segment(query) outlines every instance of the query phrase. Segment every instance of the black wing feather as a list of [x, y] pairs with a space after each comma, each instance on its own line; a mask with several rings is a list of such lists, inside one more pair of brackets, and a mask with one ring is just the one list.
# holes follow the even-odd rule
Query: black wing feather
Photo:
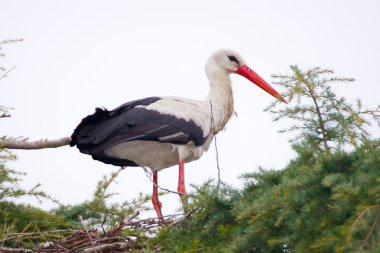
[[[126, 103], [111, 111], [105, 109], [97, 108], [95, 113], [86, 117], [82, 121], [74, 131], [70, 145], [72, 146], [76, 145], [82, 153], [89, 154], [96, 156], [108, 148], [119, 143], [136, 140], [150, 140], [164, 142], [169, 142], [175, 144], [184, 144], [190, 141], [194, 141], [195, 145], [202, 145], [206, 139], [203, 135], [202, 129], [192, 121], [187, 121], [168, 114], [161, 114], [157, 111], [144, 109], [143, 107], [135, 107], [138, 105], [146, 106], [159, 100], [159, 97], [151, 97]], [[110, 162], [105, 162], [108, 163], [117, 164]]]
[[143, 99], [137, 100], [126, 103], [118, 107], [111, 111], [106, 110], [108, 109], [96, 108], [95, 113], [84, 118], [74, 131], [71, 138], [70, 146], [77, 146], [79, 150], [83, 153], [89, 154], [89, 150], [90, 150], [95, 146], [101, 143], [117, 128], [120, 123], [119, 116], [124, 112], [133, 108], [138, 105], [148, 105], [157, 101], [161, 98], [158, 97], [151, 97]]

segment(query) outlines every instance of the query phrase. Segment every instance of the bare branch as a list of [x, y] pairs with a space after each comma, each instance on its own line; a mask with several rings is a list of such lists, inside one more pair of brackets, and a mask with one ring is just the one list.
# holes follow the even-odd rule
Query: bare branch
[[182, 193], [165, 188], [162, 187], [155, 183], [152, 179], [152, 174], [146, 167], [142, 166], [141, 168], [143, 168], [143, 169], [146, 174], [146, 175], [148, 178], [153, 184], [155, 186], [161, 190], [170, 193], [178, 194], [180, 196]]
[[[6, 234], [5, 233], [4, 238], [0, 239], [0, 242], [10, 241], [11, 240], [27, 238], [28, 239], [36, 238], [39, 236], [51, 236], [55, 234], [69, 234], [73, 232], [74, 232], [74, 230], [68, 229], [61, 229], [59, 230], [48, 231], [34, 232], [28, 232], [12, 233]], [[1, 253], [1, 249], [0, 251]]]
[[0, 113], [0, 118], [2, 118], [11, 117], [11, 115], [7, 113], [2, 113], [1, 115]]
[[92, 237], [87, 228], [85, 225], [85, 224], [81, 215], [79, 217], [83, 227], [84, 228], [86, 233], [88, 236], [91, 243], [92, 248], [93, 248], [95, 253], [97, 252], [95, 248], [94, 241], [93, 243]]
[[12, 248], [0, 247], [0, 252], [7, 253], [31, 253], [34, 251], [30, 249], [18, 248]]
[[7, 77], [7, 76], [16, 66], [17, 65], [14, 66], [8, 70], [2, 75], [1, 74], [0, 79]]
[[7, 39], [9, 40], [4, 40], [0, 41], [0, 45], [12, 43], [21, 42], [25, 39]]
[[60, 139], [52, 140], [45, 139], [41, 140], [33, 141], [28, 141], [28, 138], [18, 137], [16, 138], [3, 136], [5, 137], [0, 137], [0, 147], [6, 148], [9, 149], [22, 149], [26, 150], [39, 149], [51, 148], [55, 148], [68, 145], [70, 142], [71, 138], [69, 137], [64, 137]]
[[361, 250], [365, 249], [369, 245], [369, 241], [374, 238], [374, 231], [377, 225], [378, 227], [380, 223], [380, 205], [370, 205], [372, 206], [368, 206], [363, 210], [361, 211], [350, 227], [348, 235], [346, 239], [347, 242], [352, 240], [354, 234], [356, 229], [360, 228], [364, 224], [366, 224], [366, 215], [368, 215], [372, 212], [376, 212], [376, 216], [373, 220], [371, 227], [369, 229], [367, 234], [365, 238], [362, 242], [360, 248], [361, 246]]

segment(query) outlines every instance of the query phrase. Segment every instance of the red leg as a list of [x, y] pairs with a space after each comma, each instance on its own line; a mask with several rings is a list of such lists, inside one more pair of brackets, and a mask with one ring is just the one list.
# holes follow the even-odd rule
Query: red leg
[[184, 195], [186, 194], [185, 184], [184, 175], [184, 161], [180, 161], [179, 166], [179, 173], [178, 186], [177, 190], [180, 194], [180, 196], [182, 203], [186, 204], [187, 202]]
[[159, 219], [159, 220], [163, 220], [163, 216], [161, 211], [162, 203], [159, 201], [158, 196], [158, 186], [157, 188], [158, 182], [158, 173], [159, 172], [155, 171], [153, 173], [153, 183], [154, 181], [153, 187], [152, 202], [155, 210]]

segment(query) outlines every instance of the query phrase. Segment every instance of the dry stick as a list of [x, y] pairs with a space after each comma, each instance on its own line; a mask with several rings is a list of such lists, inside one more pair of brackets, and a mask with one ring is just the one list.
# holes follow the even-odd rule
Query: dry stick
[[[214, 137], [215, 149], [216, 155], [216, 159], [218, 175], [217, 188], [218, 191], [219, 187], [221, 179], [220, 173], [219, 158], [217, 142], [217, 139], [215, 135]], [[209, 100], [211, 113], [211, 126], [214, 133], [215, 124], [214, 120], [213, 109], [211, 100]]]
[[192, 208], [190, 211], [177, 220], [175, 220], [170, 224], [169, 225], [169, 226], [174, 225], [176, 225], [180, 223], [191, 216], [193, 213], [199, 210], [199, 208]]
[[11, 115], [4, 112], [5, 113], [0, 114], [0, 118], [12, 117], [11, 116]]
[[68, 229], [64, 229], [62, 230], [57, 230], [42, 232], [37, 232], [19, 233], [14, 233], [6, 234], [5, 233], [4, 238], [0, 239], [0, 242], [4, 242], [9, 240], [18, 239], [26, 237], [43, 236], [43, 235], [46, 236], [52, 235], [58, 233], [72, 232], [73, 230]]
[[12, 137], [2, 136], [4, 137], [0, 137], [0, 147], [11, 149], [23, 149], [27, 150], [38, 149], [51, 148], [55, 148], [68, 145], [70, 143], [71, 139], [70, 137], [64, 137], [59, 139], [53, 140], [47, 140], [49, 139], [33, 141], [28, 141], [29, 138], [19, 137], [16, 138]]
[[108, 236], [108, 235], [104, 228], [104, 225], [107, 219], [107, 217], [108, 216], [104, 215], [103, 221], [101, 225], [102, 230], [105, 235]]
[[[198, 208], [192, 208], [188, 213], [184, 214], [176, 214], [166, 215], [162, 217], [167, 218], [164, 222], [156, 222], [157, 218], [150, 218], [143, 220], [132, 222], [125, 223], [123, 226], [138, 227], [144, 225], [145, 222], [148, 225], [168, 225], [175, 224], [179, 223], [186, 218], [190, 217], [192, 213], [193, 213], [200, 209]], [[179, 216], [181, 216], [184, 218], [180, 218], [179, 220], [174, 220], [174, 219]], [[164, 223], [166, 222], [170, 222], [172, 223], [164, 224]]]
[[84, 218], [80, 215], [79, 217], [82, 224], [90, 240], [90, 241], [95, 253], [97, 252], [95, 248], [95, 246], [93, 242], [92, 238], [85, 225], [83, 219]]
[[65, 252], [69, 252], [70, 250], [62, 246], [63, 245], [56, 244], [57, 247], [65, 251]]
[[218, 152], [217, 139], [215, 135], [214, 139], [215, 143], [216, 160], [217, 166], [218, 176], [217, 185], [217, 189], [219, 189], [219, 187], [221, 180], [220, 170], [219, 161], [219, 156]]
[[127, 221], [130, 221], [138, 216], [140, 213], [141, 212], [137, 211], [129, 217]]
[[[91, 238], [90, 240], [86, 234], [86, 238], [82, 239], [82, 238], [77, 239], [73, 239], [73, 244], [69, 246], [72, 248], [70, 249], [72, 252], [76, 252], [78, 249], [88, 247], [86, 246], [90, 246], [92, 245], [91, 240]], [[87, 242], [90, 241], [90, 243]]]
[[[112, 229], [106, 232], [103, 226], [105, 222], [105, 219], [104, 221], [101, 227], [102, 227], [103, 233], [108, 237], [112, 236], [116, 233], [120, 231], [125, 225], [126, 223], [124, 222], [125, 216], [120, 220], [118, 227]], [[133, 219], [137, 217], [140, 213], [141, 212], [137, 211], [135, 213], [130, 216], [127, 220], [127, 222], [129, 222]]]
[[155, 186], [160, 189], [160, 190], [165, 191], [169, 193], [173, 193], [176, 194], [181, 195], [183, 194], [176, 191], [170, 190], [166, 188], [164, 188], [155, 183], [152, 179], [152, 172], [151, 172], [144, 166], [142, 166], [143, 170], [145, 171], [146, 175], [148, 178], [153, 184]]
[[33, 250], [21, 248], [14, 248], [0, 247], [0, 252], [3, 253], [32, 253], [33, 251]]
[[[366, 237], [362, 243], [361, 248], [363, 249], [368, 246], [370, 239], [374, 237], [374, 233], [373, 232], [377, 225], [380, 221], [380, 216], [379, 212], [376, 216], [375, 220], [372, 225]], [[378, 204], [376, 208], [376, 205], [375, 208], [379, 209], [380, 207]]]
[[99, 245], [93, 248], [87, 248], [83, 250], [83, 253], [89, 253], [98, 252], [95, 250], [99, 250], [100, 252], [105, 251], [111, 250], [112, 253], [114, 249], [115, 250], [124, 250], [128, 248], [133, 243], [129, 242], [113, 242], [115, 243], [105, 244]]
[[7, 77], [7, 73], [8, 75], [16, 66], [17, 65], [14, 66], [7, 71], [1, 76], [0, 75], [0, 79]]

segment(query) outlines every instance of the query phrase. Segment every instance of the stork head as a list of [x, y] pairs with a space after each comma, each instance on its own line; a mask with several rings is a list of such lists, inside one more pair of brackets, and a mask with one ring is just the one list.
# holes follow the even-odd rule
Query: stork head
[[249, 68], [244, 60], [239, 53], [233, 50], [229, 49], [222, 49], [213, 53], [210, 57], [206, 64], [206, 72], [208, 76], [213, 75], [220, 75], [234, 73], [242, 76], [246, 78], [274, 97], [287, 104], [287, 102], [277, 91], [262, 78], [250, 68]]

